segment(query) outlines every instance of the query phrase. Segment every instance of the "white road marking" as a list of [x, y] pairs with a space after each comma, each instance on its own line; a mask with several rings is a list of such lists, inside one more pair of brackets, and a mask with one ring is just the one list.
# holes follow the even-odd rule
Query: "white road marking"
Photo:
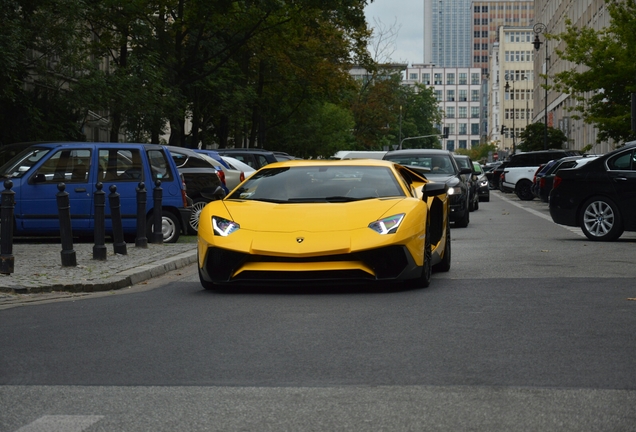
[[98, 416], [94, 415], [90, 416], [82, 415], [46, 415], [27, 425], [17, 430], [16, 432], [81, 432], [89, 427], [103, 418], [103, 416]]

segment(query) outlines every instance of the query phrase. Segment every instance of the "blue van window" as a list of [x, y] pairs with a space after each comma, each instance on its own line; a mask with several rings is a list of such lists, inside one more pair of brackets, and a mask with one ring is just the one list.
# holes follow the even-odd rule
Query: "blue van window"
[[87, 183], [88, 177], [90, 171], [91, 157], [91, 150], [87, 149], [77, 149], [71, 150], [67, 149], [63, 149], [54, 154], [40, 166], [35, 175], [38, 179], [37, 182], [56, 183], [62, 182], [69, 183]]
[[147, 153], [150, 161], [153, 180], [170, 181], [174, 179], [174, 177], [170, 169], [170, 166], [164, 152], [159, 150], [149, 150]]
[[115, 180], [122, 181], [143, 181], [144, 179], [141, 152], [137, 149], [108, 148], [99, 150], [99, 167], [98, 180], [106, 182]]
[[46, 155], [51, 151], [49, 149], [37, 148], [33, 149], [29, 148], [14, 157], [5, 164], [0, 171], [0, 177], [9, 178], [20, 178], [25, 174]]

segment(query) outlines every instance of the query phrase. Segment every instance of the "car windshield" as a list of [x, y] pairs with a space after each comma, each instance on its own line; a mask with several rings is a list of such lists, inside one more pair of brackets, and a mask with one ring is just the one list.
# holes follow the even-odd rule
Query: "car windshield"
[[343, 165], [331, 166], [311, 166], [264, 168], [253, 175], [239, 188], [225, 199], [230, 200], [254, 200], [284, 203], [323, 202], [346, 202], [367, 199], [390, 197], [404, 197], [405, 194], [392, 171], [386, 167], [362, 166], [347, 166]]
[[46, 148], [28, 148], [16, 155], [0, 168], [0, 178], [17, 178], [21, 177], [25, 174], [47, 154], [51, 150]]
[[455, 174], [455, 169], [450, 159], [451, 155], [441, 155], [419, 154], [417, 155], [407, 155], [385, 156], [386, 161], [387, 159], [402, 165], [412, 166], [422, 168], [428, 168], [431, 174], [439, 174], [450, 175]]

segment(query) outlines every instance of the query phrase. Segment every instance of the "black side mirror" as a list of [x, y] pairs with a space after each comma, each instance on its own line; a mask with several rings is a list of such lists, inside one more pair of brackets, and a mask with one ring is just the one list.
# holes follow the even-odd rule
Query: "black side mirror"
[[447, 193], [448, 187], [446, 183], [429, 182], [424, 185], [422, 190], [423, 194], [423, 200], [427, 200], [430, 196], [438, 196]]

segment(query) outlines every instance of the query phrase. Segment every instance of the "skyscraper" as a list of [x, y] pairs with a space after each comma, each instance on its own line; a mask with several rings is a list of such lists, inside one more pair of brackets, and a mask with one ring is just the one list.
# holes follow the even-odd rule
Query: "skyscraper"
[[471, 67], [471, 0], [424, 0], [424, 64], [433, 64], [440, 67]]

